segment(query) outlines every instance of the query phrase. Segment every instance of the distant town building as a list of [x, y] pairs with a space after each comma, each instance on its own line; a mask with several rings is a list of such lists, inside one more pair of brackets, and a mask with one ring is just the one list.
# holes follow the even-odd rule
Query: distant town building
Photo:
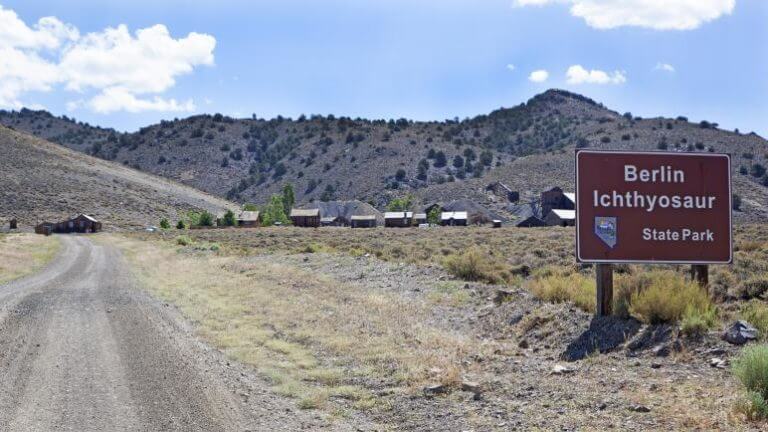
[[35, 227], [35, 233], [49, 235], [52, 233], [94, 233], [102, 230], [102, 223], [90, 216], [85, 214], [80, 214], [65, 221], [56, 223], [44, 222]]
[[441, 220], [440, 222], [442, 226], [468, 226], [468, 213], [464, 211], [457, 211], [453, 212], [441, 212]]
[[375, 228], [377, 225], [377, 217], [374, 215], [352, 215], [351, 218], [350, 224], [352, 228]]
[[237, 225], [240, 227], [256, 227], [260, 226], [260, 211], [244, 211], [240, 213], [237, 219]]
[[386, 212], [384, 215], [385, 223], [385, 227], [408, 227], [412, 226], [413, 212]]
[[428, 222], [426, 213], [416, 213], [413, 218], [414, 222], [416, 225], [420, 225], [427, 224]]
[[294, 226], [301, 227], [320, 227], [320, 210], [316, 208], [314, 209], [296, 209], [292, 209], [290, 214], [290, 218]]
[[547, 215], [544, 220], [548, 226], [575, 226], [575, 210], [552, 209]]
[[502, 221], [500, 220], [492, 220], [493, 228], [501, 228], [502, 226]]
[[486, 192], [490, 192], [500, 197], [504, 197], [509, 201], [513, 203], [518, 202], [520, 198], [520, 194], [518, 191], [514, 191], [503, 183], [497, 181], [489, 184], [486, 188]]
[[552, 209], [570, 210], [575, 210], [575, 194], [563, 192], [562, 188], [554, 187], [541, 193], [541, 213], [545, 219]]

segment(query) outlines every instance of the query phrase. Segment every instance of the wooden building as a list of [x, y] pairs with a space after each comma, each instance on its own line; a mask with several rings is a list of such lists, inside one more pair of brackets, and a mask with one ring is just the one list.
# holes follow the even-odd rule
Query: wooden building
[[36, 233], [48, 235], [52, 233], [94, 233], [102, 230], [102, 223], [90, 216], [85, 214], [80, 214], [65, 221], [55, 223], [45, 222], [38, 225], [34, 228]]
[[377, 219], [375, 215], [353, 215], [350, 219], [350, 226], [353, 228], [375, 228], [377, 225]]
[[260, 211], [242, 211], [237, 218], [237, 225], [240, 227], [256, 227], [260, 226]]
[[496, 219], [492, 221], [492, 227], [495, 228], [501, 228], [502, 226], [502, 222], [503, 221]]
[[428, 224], [427, 214], [425, 213], [415, 213], [413, 219], [415, 224], [418, 225]]
[[544, 220], [548, 226], [560, 226], [564, 227], [569, 226], [575, 226], [575, 210], [571, 210], [553, 209], [547, 215]]
[[486, 192], [490, 192], [500, 197], [506, 198], [510, 202], [515, 203], [519, 201], [520, 195], [518, 191], [514, 191], [503, 183], [497, 181], [489, 184], [486, 188]]
[[575, 210], [575, 194], [563, 192], [562, 188], [554, 187], [549, 190], [541, 193], [541, 213], [546, 218], [550, 211], [554, 209], [567, 210]]
[[292, 209], [290, 214], [290, 218], [294, 226], [301, 227], [320, 227], [320, 210], [316, 208], [314, 209]]
[[453, 212], [441, 212], [441, 220], [440, 222], [442, 226], [468, 226], [468, 212], [462, 211], [457, 211]]
[[385, 227], [411, 227], [413, 223], [413, 212], [385, 212], [384, 216], [385, 222]]

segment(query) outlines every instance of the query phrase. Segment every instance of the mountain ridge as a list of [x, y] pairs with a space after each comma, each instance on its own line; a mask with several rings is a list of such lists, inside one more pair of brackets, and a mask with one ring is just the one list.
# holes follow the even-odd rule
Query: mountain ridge
[[562, 155], [578, 147], [613, 149], [728, 152], [734, 156], [734, 177], [742, 176], [737, 192], [754, 201], [762, 197], [768, 177], [751, 175], [752, 165], [767, 166], [768, 142], [758, 135], [723, 131], [710, 121], [691, 123], [683, 116], [672, 119], [660, 117], [643, 119], [627, 113], [622, 115], [585, 96], [555, 88], [533, 97], [524, 103], [462, 120], [419, 122], [403, 119], [383, 121], [330, 116], [263, 119], [256, 118], [236, 119], [218, 114], [203, 114], [151, 125], [132, 133], [121, 133], [34, 111], [0, 112], [0, 123], [20, 129], [80, 151], [178, 181], [204, 191], [239, 202], [263, 202], [287, 182], [295, 185], [297, 201], [303, 203], [320, 200], [359, 199], [381, 208], [393, 198], [412, 193], [424, 203], [466, 198], [490, 205], [503, 212], [503, 203], [490, 203], [482, 185], [499, 180], [524, 193], [535, 194], [546, 186], [561, 185], [571, 188], [573, 167]]

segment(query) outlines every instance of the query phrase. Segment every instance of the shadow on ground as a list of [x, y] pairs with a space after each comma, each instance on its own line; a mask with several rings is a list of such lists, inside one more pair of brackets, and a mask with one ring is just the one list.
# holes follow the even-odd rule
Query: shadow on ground
[[640, 322], [634, 319], [626, 319], [612, 316], [604, 317], [600, 317], [594, 316], [588, 329], [584, 332], [575, 340], [568, 345], [565, 351], [561, 356], [562, 359], [568, 361], [574, 361], [582, 359], [596, 352], [605, 353], [613, 350], [632, 338], [639, 332], [642, 325]]

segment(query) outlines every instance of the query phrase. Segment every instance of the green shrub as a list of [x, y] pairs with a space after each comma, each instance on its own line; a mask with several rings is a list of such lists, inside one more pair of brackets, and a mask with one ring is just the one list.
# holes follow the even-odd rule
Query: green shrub
[[186, 229], [186, 226], [183, 220], [179, 220], [176, 225], [176, 228], [180, 230]]
[[214, 225], [214, 218], [212, 214], [206, 211], [202, 211], [204, 212], [200, 213], [198, 226], [204, 226], [209, 227]]
[[193, 244], [193, 241], [189, 236], [185, 235], [181, 235], [176, 238], [176, 243], [181, 246], [188, 246]]
[[765, 304], [759, 301], [752, 301], [744, 306], [740, 314], [741, 318], [751, 324], [759, 330], [760, 337], [764, 339], [768, 336], [768, 305]]
[[630, 314], [646, 323], [653, 324], [667, 323], [679, 321], [683, 316], [687, 308], [691, 307], [698, 311], [703, 313], [711, 308], [711, 302], [706, 291], [695, 282], [687, 280], [682, 276], [672, 271], [649, 272], [650, 282], [648, 286], [643, 289], [639, 289], [631, 294], [629, 310]]
[[236, 219], [234, 214], [232, 210], [227, 210], [223, 218], [223, 224], [226, 226], [232, 226], [236, 225]]
[[681, 332], [688, 336], [695, 337], [704, 335], [708, 330], [714, 327], [717, 321], [717, 309], [713, 306], [701, 310], [690, 305], [687, 306], [683, 314], [681, 322]]
[[594, 280], [579, 273], [574, 273], [569, 275], [550, 275], [540, 278], [534, 278], [529, 284], [530, 291], [538, 298], [545, 301], [556, 303], [571, 301], [578, 307], [588, 312], [595, 312], [596, 288]]
[[765, 400], [768, 399], [768, 345], [754, 345], [744, 348], [733, 364], [733, 372], [747, 391], [747, 408], [746, 413], [752, 418], [768, 418], [768, 405]]
[[160, 228], [162, 229], [166, 229], [166, 230], [170, 228], [170, 223], [167, 218], [163, 218], [160, 222]]

